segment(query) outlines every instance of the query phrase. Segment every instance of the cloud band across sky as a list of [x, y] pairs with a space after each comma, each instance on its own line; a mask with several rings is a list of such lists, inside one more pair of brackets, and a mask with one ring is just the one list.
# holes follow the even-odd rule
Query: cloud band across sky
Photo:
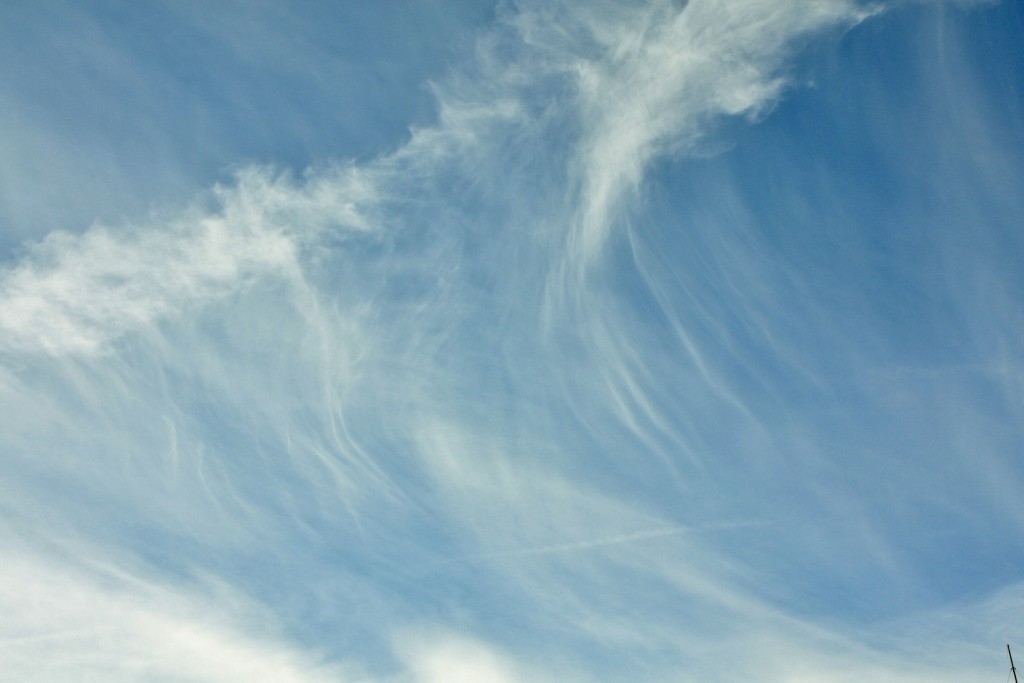
[[[47, 232], [20, 220], [40, 202], [27, 197], [5, 215], [12, 235], [32, 235], [0, 258], [0, 612], [0, 667], [27, 681], [440, 681], [989, 680], [1002, 674], [1002, 643], [1021, 637], [1022, 341], [1024, 153], [1020, 10], [1015, 4], [655, 0], [648, 2], [519, 2], [449, 13], [473, 38], [460, 47], [424, 47], [445, 69], [427, 75], [433, 116], [411, 116], [405, 138], [325, 159], [268, 143], [261, 164], [234, 157], [232, 176], [180, 206], [133, 210]], [[281, 69], [280, 96], [324, 92], [308, 109], [334, 101], [330, 74], [353, 74], [372, 37], [324, 30], [330, 24], [378, 26], [396, 46], [417, 30], [378, 9], [203, 10], [170, 5], [83, 11], [89, 31], [67, 45], [132, 82], [173, 91], [175, 42], [144, 46], [120, 27], [157, 27], [233, 57], [210, 72], [224, 92], [194, 95], [211, 108], [204, 124], [160, 123], [168, 149], [218, 124], [244, 98], [265, 102], [253, 74]], [[26, 49], [2, 86], [17, 113], [54, 109], [61, 97], [17, 78], [31, 56], [51, 71], [64, 60]], [[25, 168], [23, 145], [75, 125], [46, 118], [0, 162], [6, 176]], [[61, 35], [67, 25], [25, 7], [9, 7], [10, 25]], [[308, 123], [279, 109], [247, 125], [296, 132]], [[405, 71], [384, 59], [361, 63], [380, 83]], [[393, 133], [348, 112], [371, 141]], [[411, 107], [401, 84], [373, 96]], [[422, 2], [407, 10], [426, 21], [443, 3]], [[277, 31], [289, 48], [259, 47]], [[284, 81], [317, 86], [290, 92]]]

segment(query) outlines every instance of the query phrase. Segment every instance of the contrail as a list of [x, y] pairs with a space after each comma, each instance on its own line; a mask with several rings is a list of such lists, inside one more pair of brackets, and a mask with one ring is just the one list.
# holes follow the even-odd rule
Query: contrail
[[674, 526], [638, 531], [633, 533], [608, 536], [592, 539], [536, 546], [453, 558], [438, 564], [443, 564], [547, 555], [583, 551], [655, 538], [664, 538], [691, 533], [697, 533], [716, 530], [764, 526], [768, 522], [752, 521], [737, 521], [695, 526]]

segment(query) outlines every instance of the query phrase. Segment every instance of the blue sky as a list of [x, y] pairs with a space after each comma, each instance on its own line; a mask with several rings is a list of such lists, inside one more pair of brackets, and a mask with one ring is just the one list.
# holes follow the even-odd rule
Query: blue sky
[[658, 681], [993, 681], [1006, 677], [1005, 643], [1024, 645], [1024, 464], [1024, 236], [1024, 12], [1019, 3], [819, 0], [291, 3], [53, 2], [0, 7], [0, 538], [0, 669], [16, 680], [362, 683]]

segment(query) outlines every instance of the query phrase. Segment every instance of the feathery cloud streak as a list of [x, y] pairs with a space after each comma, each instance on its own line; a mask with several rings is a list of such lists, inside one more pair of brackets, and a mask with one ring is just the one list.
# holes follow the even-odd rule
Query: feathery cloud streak
[[[14, 661], [24, 671], [52, 659], [56, 677], [82, 666], [88, 675], [226, 681], [274, 672], [275, 680], [676, 680], [680, 677], [720, 680], [761, 671], [776, 680], [828, 679], [834, 666], [869, 679], [968, 678], [986, 658], [968, 615], [1001, 624], [984, 605], [943, 618], [945, 659], [919, 675], [910, 664], [919, 642], [905, 636], [952, 602], [1000, 588], [1013, 601], [1020, 577], [1007, 568], [973, 578], [951, 558], [984, 514], [999, 512], [1007, 532], [1022, 520], [1019, 506], [990, 499], [1020, 478], [1014, 460], [1018, 347], [999, 327], [1015, 319], [1017, 293], [1010, 217], [1020, 205], [1020, 159], [999, 146], [1012, 138], [1012, 118], [979, 96], [947, 118], [930, 106], [977, 76], [950, 36], [936, 38], [947, 60], [938, 71], [919, 35], [914, 105], [932, 113], [912, 132], [906, 111], [855, 126], [842, 119], [848, 101], [868, 102], [859, 113], [896, 107], [892, 95], [851, 99], [838, 87], [774, 116], [800, 52], [880, 12], [856, 2], [695, 2], [502, 4], [471, 62], [434, 82], [438, 119], [375, 160], [314, 167], [298, 176], [251, 167], [178, 214], [45, 237], [0, 274], [0, 406], [10, 419], [2, 434], [4, 551], [14, 561], [2, 580], [12, 619], [2, 638], [35, 643]], [[969, 194], [943, 191], [945, 216], [922, 205], [929, 189], [998, 178], [983, 208]], [[828, 133], [808, 134], [798, 117], [813, 106], [846, 149], [829, 158]], [[975, 131], [969, 142], [923, 152], [932, 132]], [[736, 153], [714, 155], [717, 128], [729, 122], [760, 125], [731, 128]], [[92, 563], [130, 567], [99, 578], [68, 560], [76, 548]], [[889, 85], [891, 76], [873, 76], [863, 70], [828, 74], [832, 81]], [[955, 323], [967, 330], [960, 346], [943, 346], [930, 329]], [[899, 155], [946, 159], [928, 179]], [[960, 221], [974, 225], [969, 259], [958, 260]], [[66, 607], [35, 611], [47, 580]], [[129, 638], [141, 659], [126, 660], [102, 642]], [[924, 364], [940, 391], [922, 387], [906, 361]], [[890, 172], [888, 205], [870, 190], [883, 169]], [[930, 247], [893, 235], [917, 233], [934, 224]], [[950, 367], [999, 367], [1000, 373], [948, 372]], [[736, 650], [747, 652], [728, 673], [719, 664]], [[978, 448], [987, 453], [985, 473], [971, 471]], [[944, 16], [938, 9], [907, 9], [902, 16]], [[1011, 553], [985, 555], [1011, 566]]]

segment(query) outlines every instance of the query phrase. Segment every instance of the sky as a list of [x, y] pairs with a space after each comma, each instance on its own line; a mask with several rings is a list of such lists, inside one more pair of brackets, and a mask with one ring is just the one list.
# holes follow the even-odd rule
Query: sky
[[13, 1], [0, 3], [0, 629], [0, 681], [159, 683], [447, 683], [1005, 681], [1007, 642], [1024, 652], [1024, 11], [1021, 2], [879, 0], [382, 0], [378, 2]]

